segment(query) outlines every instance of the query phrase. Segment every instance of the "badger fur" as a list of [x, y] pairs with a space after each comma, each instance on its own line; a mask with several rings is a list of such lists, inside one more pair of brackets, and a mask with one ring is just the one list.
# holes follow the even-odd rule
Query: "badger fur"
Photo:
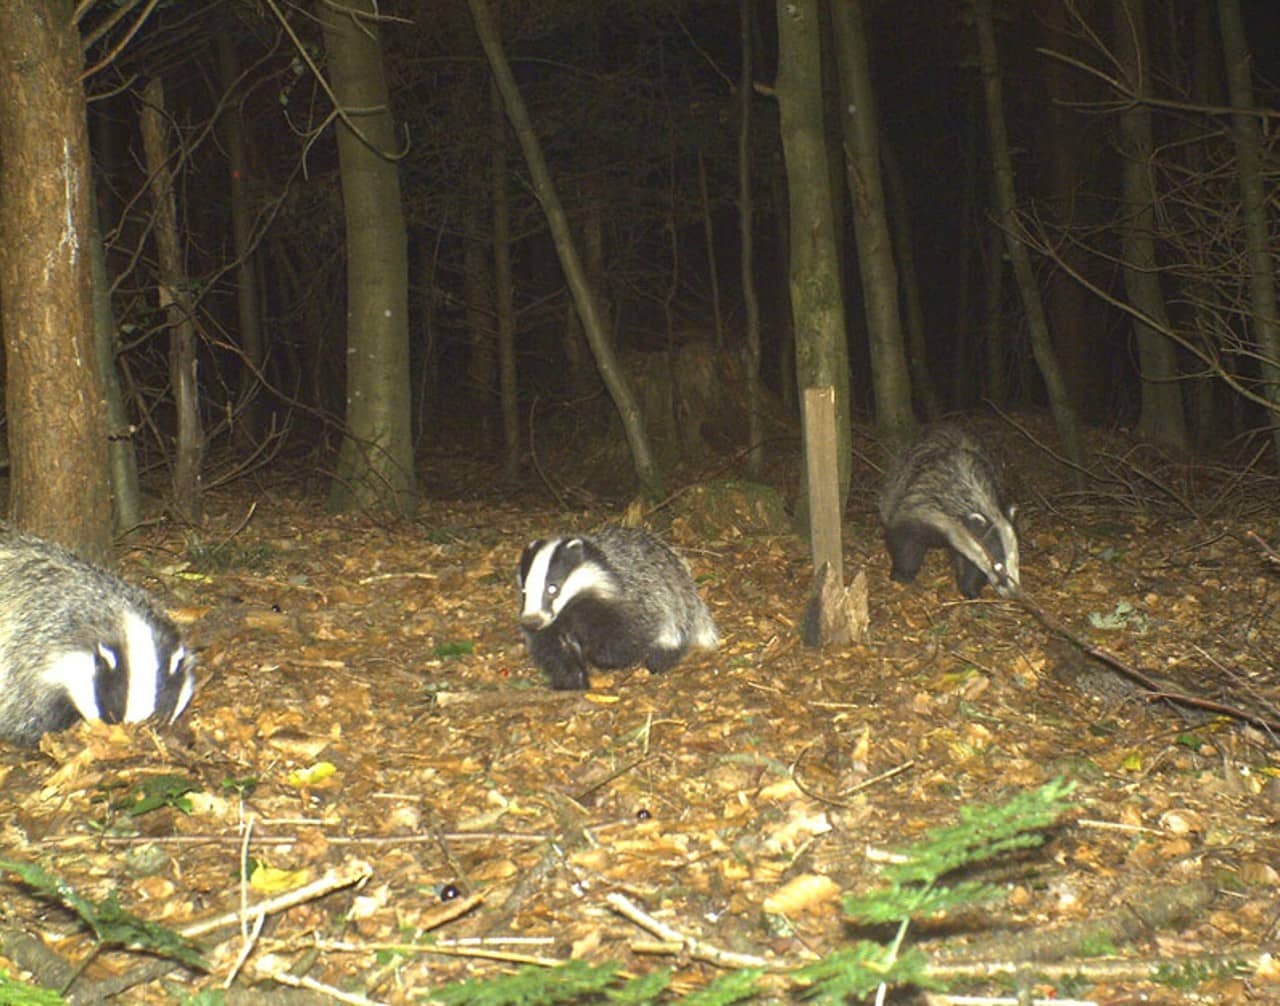
[[171, 724], [185, 708], [194, 690], [193, 658], [184, 647], [175, 628], [144, 591], [48, 542], [0, 528], [0, 740], [23, 745], [34, 745], [44, 733], [64, 729], [85, 717], [111, 722], [134, 722], [153, 717]]
[[1020, 591], [1018, 542], [1013, 523], [1015, 508], [1005, 504], [998, 466], [974, 436], [957, 426], [945, 424], [934, 427], [896, 460], [881, 490], [879, 504], [894, 581], [912, 582], [930, 548], [946, 548], [952, 552], [957, 584], [964, 597], [976, 598], [988, 582], [1000, 596], [1015, 597]]
[[537, 540], [527, 545], [520, 560], [519, 583], [522, 594], [520, 625], [531, 660], [546, 674], [553, 689], [586, 689], [588, 665], [609, 670], [643, 664], [653, 673], [664, 671], [679, 661], [690, 648], [714, 649], [720, 635], [707, 607], [699, 597], [686, 562], [661, 541], [644, 530], [608, 526], [595, 535]]

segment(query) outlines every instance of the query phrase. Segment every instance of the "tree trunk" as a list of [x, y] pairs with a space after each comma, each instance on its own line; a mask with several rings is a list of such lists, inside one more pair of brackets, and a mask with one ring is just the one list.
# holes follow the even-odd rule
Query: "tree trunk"
[[94, 337], [98, 370], [103, 389], [108, 434], [107, 441], [113, 527], [116, 535], [122, 535], [141, 524], [142, 518], [142, 502], [132, 425], [129, 420], [116, 362], [118, 339], [105, 253], [95, 200], [91, 200], [91, 234], [90, 243]]
[[6, 359], [6, 406], [11, 467], [10, 509], [16, 526], [62, 543], [93, 560], [106, 561], [111, 549], [111, 512], [103, 398], [94, 349], [91, 296], [89, 159], [84, 91], [79, 78], [83, 66], [79, 35], [72, 23], [72, 4], [45, 0], [5, 0], [0, 5], [0, 225], [0, 291]]
[[328, 0], [315, 8], [322, 22], [334, 95], [342, 115], [337, 131], [347, 251], [346, 429], [328, 502], [330, 511], [385, 510], [397, 515], [410, 515], [418, 503], [412, 444], [408, 336], [408, 265], [397, 161], [391, 159], [399, 144], [389, 106], [382, 51], [377, 29], [375, 0]]
[[714, 343], [717, 350], [722, 350], [724, 345], [724, 327], [718, 276], [717, 253], [714, 231], [714, 216], [708, 191], [705, 159], [703, 150], [700, 146], [697, 150], [697, 165], [700, 201], [703, 218], [704, 238], [707, 249], [707, 264], [713, 311], [715, 336]]
[[519, 480], [521, 443], [520, 439], [515, 342], [515, 319], [511, 257], [511, 228], [507, 157], [507, 125], [496, 83], [490, 80], [490, 94], [493, 153], [493, 244], [497, 339], [505, 452], [504, 479], [509, 486]]
[[1263, 175], [1259, 117], [1252, 112], [1254, 101], [1250, 76], [1250, 55], [1244, 32], [1239, 0], [1219, 0], [1218, 9], [1231, 107], [1238, 110], [1232, 116], [1248, 260], [1251, 319], [1261, 365], [1262, 393], [1271, 404], [1273, 448], [1280, 459], [1280, 367], [1280, 317], [1277, 313], [1275, 274], [1276, 265], [1271, 255], [1266, 190]]
[[[789, 283], [795, 338], [797, 384], [800, 389], [830, 385], [835, 389], [839, 499], [846, 500], [850, 486], [852, 453], [850, 418], [850, 372], [844, 310], [831, 216], [832, 205], [822, 113], [818, 0], [777, 0], [779, 51], [776, 91], [787, 180], [790, 232]], [[807, 513], [807, 498], [801, 501], [803, 515]]]
[[[233, 250], [235, 257], [235, 289], [239, 327], [239, 345], [242, 357], [236, 407], [238, 422], [234, 431], [241, 446], [251, 449], [261, 443], [264, 427], [261, 395], [266, 357], [259, 313], [260, 299], [255, 261], [253, 207], [249, 194], [249, 171], [242, 106], [233, 100], [223, 114], [222, 125], [227, 147]], [[239, 74], [238, 61], [230, 32], [224, 23], [217, 30], [217, 48], [221, 85], [228, 95], [235, 88]]]
[[762, 478], [765, 455], [763, 440], [763, 409], [760, 374], [762, 354], [759, 307], [754, 271], [753, 197], [751, 182], [751, 114], [753, 65], [751, 39], [751, 0], [740, 0], [740, 35], [741, 71], [739, 83], [738, 178], [738, 199], [740, 239], [740, 261], [746, 326], [745, 349], [746, 389], [748, 416], [748, 449], [746, 457], [748, 472], [754, 480]]
[[972, 0], [978, 39], [991, 155], [995, 180], [996, 218], [1004, 233], [1004, 239], [1027, 318], [1033, 353], [1046, 388], [1050, 407], [1065, 454], [1077, 468], [1077, 479], [1083, 469], [1085, 457], [1083, 433], [1055, 356], [1027, 244], [1022, 240], [1016, 214], [1016, 193], [1010, 149], [1003, 111], [1002, 87], [990, 0]]
[[[893, 237], [892, 253], [898, 268], [899, 284], [905, 329], [905, 344], [914, 400], [926, 420], [933, 421], [941, 415], [942, 405], [929, 362], [927, 331], [919, 280], [914, 257], [914, 244], [909, 197], [899, 161], [892, 145], [886, 142], [881, 145], [881, 159], [886, 187], [886, 195], [891, 205], [887, 215]], [[958, 281], [962, 286], [965, 282], [962, 275]], [[960, 341], [957, 330], [957, 350]]]
[[881, 434], [891, 441], [906, 441], [916, 425], [911, 403], [912, 391], [900, 318], [898, 275], [886, 213], [880, 158], [878, 127], [864, 27], [862, 0], [846, 0], [831, 5], [844, 111], [841, 132], [846, 145], [845, 170], [855, 224], [855, 233], [868, 332], [876, 421]]
[[547, 218], [560, 262], [602, 377], [618, 410], [629, 445], [638, 480], [644, 493], [654, 499], [662, 497], [661, 478], [654, 462], [637, 401], [618, 362], [601, 320], [593, 292], [588, 283], [571, 234], [567, 218], [557, 194], [526, 109], [501, 47], [486, 0], [467, 0], [477, 32], [502, 95], [507, 114], [519, 140], [531, 177], [535, 193]]
[[[1089, 131], [1094, 116], [1081, 111], [1102, 100], [1094, 78], [1066, 60], [1086, 61], [1091, 58], [1086, 41], [1097, 37], [1090, 31], [1082, 31], [1079, 22], [1083, 12], [1077, 5], [1059, 0], [1037, 0], [1026, 16], [1040, 26], [1040, 45], [1065, 57], [1040, 60], [1046, 94], [1043, 109], [1036, 117], [1036, 149], [1045, 151], [1034, 174], [1038, 181], [1037, 211], [1061, 234], [1089, 232], [1091, 220], [1082, 219], [1085, 212], [1095, 213], [1100, 200], [1091, 197], [1091, 164], [1102, 159], [1096, 157], [1095, 138]], [[1039, 272], [1045, 311], [1054, 349], [1072, 401], [1086, 420], [1105, 421], [1108, 399], [1109, 368], [1098, 366], [1098, 361], [1114, 355], [1112, 332], [1102, 315], [1102, 304], [1071, 273], [1081, 275], [1097, 271], [1098, 257], [1090, 254], [1086, 241], [1069, 239], [1056, 243], [1054, 257], [1061, 257], [1070, 268], [1050, 267]]]
[[1010, 364], [1009, 341], [1006, 335], [1004, 312], [1005, 243], [1003, 234], [996, 222], [987, 222], [984, 231], [986, 246], [986, 268], [983, 295], [983, 343], [985, 347], [985, 382], [978, 390], [999, 409], [1008, 405], [1010, 398], [1009, 368]]
[[162, 80], [155, 76], [143, 89], [140, 128], [152, 195], [158, 264], [158, 305], [165, 316], [170, 338], [169, 354], [170, 376], [176, 416], [176, 451], [173, 470], [173, 506], [184, 519], [197, 525], [202, 518], [201, 460], [203, 452], [203, 436], [198, 405], [196, 344], [192, 303], [179, 244], [176, 201], [170, 159]]
[[1161, 287], [1154, 240], [1155, 194], [1150, 173], [1153, 151], [1150, 108], [1142, 102], [1149, 88], [1149, 81], [1144, 0], [1115, 0], [1113, 11], [1118, 68], [1136, 99], [1121, 111], [1119, 123], [1119, 150], [1122, 160], [1122, 262], [1126, 293], [1132, 306], [1156, 323], [1154, 327], [1134, 318], [1141, 383], [1141, 412], [1137, 430], [1142, 437], [1178, 449], [1186, 449], [1188, 441], [1175, 345], [1161, 333], [1171, 328]]

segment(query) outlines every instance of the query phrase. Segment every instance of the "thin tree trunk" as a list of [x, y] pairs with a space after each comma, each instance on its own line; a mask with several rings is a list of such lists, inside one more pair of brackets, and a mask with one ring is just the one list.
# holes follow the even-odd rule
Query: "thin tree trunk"
[[1161, 287], [1154, 240], [1155, 194], [1150, 173], [1153, 150], [1150, 108], [1141, 101], [1148, 91], [1149, 82], [1144, 0], [1116, 0], [1113, 7], [1117, 63], [1136, 99], [1120, 112], [1119, 143], [1122, 162], [1122, 204], [1124, 208], [1122, 254], [1125, 289], [1132, 306], [1156, 323], [1155, 328], [1136, 319], [1132, 322], [1137, 343], [1141, 385], [1141, 411], [1137, 431], [1149, 440], [1179, 449], [1187, 448], [1187, 432], [1178, 372], [1176, 346], [1160, 332], [1171, 328]]
[[566, 215], [560, 202], [523, 101], [501, 47], [486, 0], [467, 0], [477, 32], [502, 95], [507, 114], [520, 142], [536, 194], [547, 218], [561, 264], [602, 377], [618, 411], [630, 448], [637, 477], [644, 493], [652, 498], [662, 498], [661, 478], [653, 459], [638, 403], [617, 360], [603, 324], [574, 243]]
[[468, 198], [463, 257], [463, 283], [465, 302], [465, 315], [469, 346], [467, 377], [467, 392], [487, 432], [489, 428], [497, 362], [495, 314], [493, 301], [495, 286], [486, 251], [491, 240], [482, 224], [483, 189], [478, 186], [473, 198]]
[[1077, 466], [1077, 479], [1084, 466], [1085, 456], [1083, 432], [1054, 353], [1028, 247], [1019, 237], [1016, 216], [1016, 194], [1011, 156], [1003, 109], [1002, 87], [990, 0], [973, 0], [995, 185], [997, 220], [1004, 233], [1005, 242], [1026, 315], [1033, 352], [1047, 392], [1050, 407], [1064, 451], [1071, 462]]
[[107, 560], [112, 542], [105, 414], [93, 340], [90, 262], [89, 159], [80, 38], [72, 22], [72, 4], [45, 0], [4, 0], [0, 5], [0, 215], [0, 307], [3, 311], [6, 410], [11, 468], [10, 507], [15, 525], [58, 541], [94, 560]]
[[108, 431], [107, 445], [110, 477], [113, 528], [117, 535], [122, 535], [142, 522], [142, 503], [132, 425], [129, 420], [116, 363], [117, 341], [117, 326], [112, 304], [110, 284], [95, 199], [91, 201], [91, 229], [90, 248], [93, 291], [92, 296], [94, 339], [98, 369], [103, 389]]
[[905, 325], [907, 355], [914, 399], [925, 418], [931, 421], [940, 417], [942, 406], [929, 362], [926, 325], [918, 275], [914, 257], [914, 241], [909, 200], [900, 165], [893, 146], [886, 141], [880, 146], [884, 177], [887, 183], [886, 194], [891, 203], [887, 216], [893, 235], [892, 251], [898, 268], [901, 303]]
[[762, 476], [765, 457], [760, 372], [762, 354], [759, 305], [754, 274], [753, 196], [751, 182], [751, 114], [753, 65], [751, 39], [751, 0], [740, 0], [740, 32], [741, 72], [739, 83], [738, 194], [741, 272], [746, 324], [746, 386], [748, 417], [748, 440], [747, 465], [750, 476], [756, 480]]
[[401, 203], [398, 164], [391, 158], [399, 144], [389, 107], [382, 49], [377, 30], [375, 0], [329, 0], [316, 7], [322, 22], [334, 96], [345, 116], [336, 126], [347, 250], [346, 428], [328, 501], [330, 511], [381, 510], [404, 516], [414, 512], [418, 497], [413, 458], [409, 368], [407, 239]]
[[1252, 325], [1260, 359], [1264, 395], [1271, 404], [1272, 412], [1271, 430], [1274, 450], [1280, 459], [1280, 354], [1280, 328], [1275, 281], [1276, 264], [1271, 253], [1266, 194], [1262, 171], [1260, 121], [1256, 114], [1250, 74], [1250, 54], [1244, 32], [1239, 0], [1219, 0], [1218, 9], [1231, 106], [1237, 110], [1232, 116], [1248, 261]]
[[986, 227], [979, 223], [977, 150], [978, 104], [976, 91], [968, 90], [965, 95], [963, 120], [959, 127], [961, 134], [960, 230], [962, 235], [955, 265], [956, 285], [956, 300], [953, 312], [954, 354], [951, 360], [952, 380], [949, 388], [952, 407], [959, 408], [980, 396], [981, 392], [974, 384], [976, 353], [974, 336], [977, 329], [973, 316], [975, 273], [973, 264], [977, 258], [975, 251], [985, 237]]
[[862, 0], [845, 0], [831, 5], [845, 113], [842, 119], [842, 133], [846, 146], [845, 169], [855, 223], [858, 259], [868, 330], [877, 427], [886, 438], [895, 441], [906, 441], [915, 425], [911, 381], [899, 312], [899, 283], [885, 205], [876, 110], [865, 35]]
[[183, 267], [178, 232], [176, 200], [171, 169], [163, 85], [160, 77], [153, 77], [143, 89], [140, 125], [155, 214], [154, 232], [159, 266], [158, 302], [167, 319], [169, 335], [169, 363], [176, 418], [176, 451], [173, 470], [173, 505], [185, 520], [198, 525], [202, 519], [201, 463], [204, 441], [199, 411], [195, 328], [188, 280]]
[[[832, 200], [823, 123], [819, 6], [817, 0], [777, 0], [778, 52], [776, 91], [787, 180], [790, 227], [790, 290], [795, 339], [797, 385], [801, 388], [832, 386], [835, 390], [839, 499], [846, 500], [850, 485], [852, 454], [850, 419], [850, 373], [844, 309], [831, 215]], [[807, 513], [807, 495], [802, 501], [802, 515]]]
[[493, 248], [498, 352], [505, 455], [504, 480], [510, 485], [519, 480], [521, 443], [519, 423], [515, 342], [515, 319], [511, 257], [511, 225], [508, 183], [506, 119], [496, 84], [490, 80], [491, 123], [493, 148], [492, 172], [493, 200]]
[[714, 345], [719, 352], [724, 346], [724, 329], [718, 275], [716, 245], [714, 231], [714, 220], [708, 191], [705, 159], [703, 150], [700, 146], [697, 151], [697, 162], [699, 189], [707, 254], [708, 275], [710, 284], [715, 331]]
[[1003, 312], [1004, 302], [1004, 279], [1006, 272], [1004, 257], [1004, 236], [998, 225], [993, 221], [987, 223], [985, 228], [986, 248], [986, 265], [984, 291], [983, 330], [983, 344], [985, 348], [985, 384], [975, 389], [1000, 409], [1009, 403], [1009, 341], [1006, 335]]
[[[259, 312], [260, 298], [254, 248], [253, 206], [248, 193], [249, 170], [242, 107], [233, 101], [223, 115], [222, 124], [227, 146], [233, 249], [236, 261], [235, 278], [240, 350], [243, 356], [237, 398], [238, 425], [234, 429], [242, 446], [254, 447], [262, 440], [264, 428], [261, 394], [266, 357]], [[239, 67], [231, 34], [225, 24], [217, 29], [217, 49], [221, 84], [229, 93], [238, 81]]]

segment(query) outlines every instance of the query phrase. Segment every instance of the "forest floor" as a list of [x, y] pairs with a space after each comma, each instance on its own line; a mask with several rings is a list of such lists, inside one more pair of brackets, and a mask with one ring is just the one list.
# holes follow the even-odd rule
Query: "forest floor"
[[[718, 653], [695, 655], [660, 677], [641, 670], [594, 676], [588, 693], [552, 693], [526, 658], [516, 625], [515, 565], [526, 541], [559, 530], [588, 530], [622, 513], [602, 501], [567, 512], [539, 488], [504, 496], [476, 451], [429, 459], [428, 485], [450, 484], [401, 524], [327, 515], [317, 495], [248, 480], [212, 497], [200, 534], [158, 522], [121, 561], [125, 575], [161, 595], [200, 651], [201, 686], [182, 721], [167, 731], [86, 725], [45, 739], [37, 753], [0, 746], [0, 857], [38, 864], [84, 896], [197, 937], [210, 971], [187, 972], [135, 950], [101, 949], [75, 984], [81, 1001], [119, 989], [125, 1002], [259, 1002], [371, 1002], [419, 1002], [451, 981], [508, 974], [522, 962], [619, 962], [628, 975], [673, 968], [672, 990], [688, 995], [741, 958], [780, 967], [808, 962], [867, 934], [844, 919], [840, 895], [877, 889], [888, 854], [958, 820], [962, 808], [999, 802], [1061, 776], [1075, 782], [1074, 804], [1036, 849], [1005, 855], [966, 875], [1000, 885], [1003, 901], [918, 922], [907, 937], [935, 957], [1001, 964], [1036, 956], [1023, 995], [1108, 1003], [1280, 1003], [1275, 953], [1280, 934], [1280, 741], [1262, 725], [1158, 700], [1052, 635], [1015, 602], [961, 599], [942, 553], [932, 553], [915, 585], [892, 584], [873, 512], [874, 454], [863, 440], [845, 527], [848, 568], [869, 574], [870, 641], [818, 651], [797, 637], [811, 581], [807, 543], [786, 530], [761, 530], [749, 507], [702, 515], [670, 506], [649, 521], [687, 555], [725, 639]], [[1280, 544], [1280, 495], [1275, 478], [1234, 475], [1223, 462], [1181, 462], [1117, 436], [1097, 436], [1098, 477], [1079, 493], [1049, 455], [1007, 428], [999, 431], [1017, 465], [1024, 589], [1082, 637], [1176, 689], [1280, 719], [1280, 574], [1246, 532]], [[75, 914], [0, 871], [0, 972], [49, 977], [93, 954], [93, 937]], [[262, 925], [226, 923], [227, 912], [272, 899]], [[775, 975], [760, 1000], [793, 1001], [800, 993]], [[1016, 996], [1012, 982], [982, 981], [970, 989]], [[222, 543], [230, 563], [214, 569], [208, 548]], [[1143, 977], [1164, 963], [1179, 980]], [[280, 993], [281, 982], [322, 990]]]

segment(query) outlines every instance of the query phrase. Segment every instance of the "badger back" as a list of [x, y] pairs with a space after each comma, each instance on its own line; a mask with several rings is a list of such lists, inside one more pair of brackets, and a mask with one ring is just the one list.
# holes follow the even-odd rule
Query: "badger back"
[[974, 565], [1001, 596], [1014, 596], [1021, 590], [1017, 534], [1013, 526], [1014, 508], [1005, 503], [999, 468], [975, 436], [955, 426], [943, 425], [936, 427], [900, 456], [887, 478], [880, 495], [880, 513], [888, 535], [908, 527], [920, 528], [927, 541], [929, 533], [944, 540], [956, 553]]
[[719, 631], [705, 603], [699, 596], [688, 565], [683, 558], [659, 538], [644, 529], [606, 526], [591, 539], [616, 575], [623, 596], [628, 598], [637, 615], [650, 623], [661, 645], [715, 649], [719, 642]]
[[153, 717], [172, 724], [185, 708], [194, 690], [194, 661], [175, 628], [145, 592], [45, 541], [5, 531], [0, 534], [0, 739], [31, 745], [45, 732], [64, 729], [84, 717], [113, 722], [135, 722]]

